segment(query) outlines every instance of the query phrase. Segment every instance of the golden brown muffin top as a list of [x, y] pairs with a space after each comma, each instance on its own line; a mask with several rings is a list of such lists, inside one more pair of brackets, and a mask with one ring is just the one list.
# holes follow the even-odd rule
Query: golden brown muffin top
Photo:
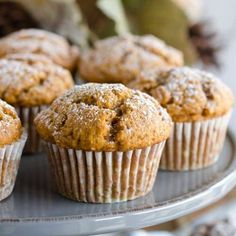
[[4, 59], [16, 61], [23, 62], [29, 65], [36, 65], [43, 64], [41, 65], [45, 66], [49, 64], [55, 64], [51, 59], [44, 55], [29, 53], [19, 53], [15, 54], [9, 54], [4, 57]]
[[163, 107], [165, 107], [175, 122], [187, 122], [196, 121], [213, 118], [226, 114], [232, 107], [234, 98], [231, 90], [226, 85], [209, 73], [195, 69], [184, 67], [180, 68], [175, 68], [167, 70], [143, 72], [137, 80], [130, 83], [128, 86], [145, 92], [157, 99]]
[[28, 107], [42, 105], [51, 104], [52, 101], [74, 85], [73, 80], [69, 71], [57, 65], [50, 63], [45, 66], [41, 64], [37, 64], [31, 65], [24, 62], [16, 61], [15, 60], [1, 59], [0, 62], [0, 98], [4, 100], [10, 104], [16, 106], [24, 106]]
[[121, 83], [125, 84], [137, 77], [138, 74], [144, 69], [160, 68], [164, 67], [183, 66], [183, 57], [181, 52], [167, 45], [159, 39], [151, 35], [142, 36], [126, 35], [122, 36], [113, 37], [96, 42], [93, 49], [87, 51], [81, 56], [79, 68], [80, 74], [83, 79], [88, 81], [95, 82]]
[[78, 49], [74, 46], [70, 46], [68, 42], [61, 36], [47, 31], [36, 29], [25, 29], [12, 33], [5, 37], [0, 40], [0, 58], [2, 58], [9, 54], [24, 53], [31, 53], [44, 55], [51, 59], [55, 63], [67, 69], [72, 70], [74, 69], [77, 63], [78, 57]]
[[5, 145], [11, 144], [19, 139], [22, 133], [22, 128], [20, 119], [19, 119], [15, 110], [12, 106], [9, 105], [5, 102], [0, 99], [0, 148], [1, 148]]
[[89, 151], [123, 151], [142, 148], [158, 143], [168, 138], [172, 125], [171, 119], [165, 110], [161, 107], [157, 101], [150, 96], [139, 91], [132, 90], [120, 84], [103, 84], [90, 83], [76, 86], [59, 98], [55, 100], [49, 108], [39, 113], [35, 120], [36, 128], [40, 135], [43, 139], [56, 144], [61, 147], [77, 149]]

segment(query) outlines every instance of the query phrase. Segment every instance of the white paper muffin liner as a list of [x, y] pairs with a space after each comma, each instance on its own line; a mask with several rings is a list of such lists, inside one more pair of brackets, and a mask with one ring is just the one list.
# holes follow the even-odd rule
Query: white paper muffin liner
[[105, 152], [85, 151], [61, 148], [54, 144], [46, 143], [46, 145], [48, 152], [48, 157], [58, 192], [64, 196], [77, 201], [96, 203], [107, 203], [131, 200], [144, 195], [151, 191], [155, 180], [161, 156], [165, 141], [146, 148], [123, 152]]
[[231, 114], [231, 112], [223, 116], [209, 120], [202, 121], [196, 122], [192, 122], [174, 123], [174, 125], [171, 136], [169, 138], [166, 142], [165, 148], [164, 148], [160, 165], [160, 168], [165, 170], [180, 171], [194, 170], [202, 168], [207, 167], [213, 164], [218, 160], [219, 154], [223, 146], [226, 134], [227, 128]]
[[27, 136], [26, 132], [24, 132], [19, 140], [15, 142], [10, 145], [6, 145], [1, 148], [0, 149], [0, 201], [4, 199], [10, 195], [14, 187], [15, 182], [21, 157], [22, 153], [27, 137]]
[[34, 123], [34, 119], [38, 113], [47, 108], [49, 106], [43, 105], [42, 106], [26, 107], [15, 107], [15, 108], [22, 123], [22, 125], [25, 129], [28, 134], [28, 138], [24, 149], [24, 153], [32, 154], [35, 153], [42, 151], [42, 142], [35, 128]]

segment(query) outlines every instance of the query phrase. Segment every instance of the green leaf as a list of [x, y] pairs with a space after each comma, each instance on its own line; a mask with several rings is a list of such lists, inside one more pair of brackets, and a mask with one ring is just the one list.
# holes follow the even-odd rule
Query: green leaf
[[190, 40], [188, 35], [188, 31], [190, 23], [188, 18], [183, 10], [172, 0], [123, 0], [124, 6], [126, 11], [129, 16], [131, 28], [131, 31], [140, 34], [152, 34], [164, 40], [168, 44], [180, 50], [184, 53], [185, 61], [189, 64], [193, 63], [196, 58], [196, 52]]
[[98, 0], [97, 2], [97, 6], [104, 14], [115, 22], [115, 29], [118, 34], [123, 34], [129, 31], [129, 29], [125, 14], [122, 4], [120, 0]]

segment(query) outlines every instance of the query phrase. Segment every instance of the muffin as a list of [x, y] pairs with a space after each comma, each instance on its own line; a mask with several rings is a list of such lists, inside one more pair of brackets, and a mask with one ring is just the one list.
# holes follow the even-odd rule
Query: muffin
[[166, 144], [161, 162], [161, 168], [169, 170], [193, 170], [209, 166], [216, 162], [223, 145], [233, 103], [233, 94], [229, 88], [211, 74], [195, 69], [185, 68], [175, 68], [167, 70], [143, 72], [136, 81], [130, 82], [129, 87], [135, 88], [145, 92], [157, 99], [164, 108], [166, 108], [171, 117], [174, 122], [174, 128], [172, 134]]
[[50, 58], [44, 55], [29, 53], [18, 53], [14, 54], [8, 54], [3, 58], [8, 60], [22, 62], [32, 66], [37, 65], [47, 66], [49, 64], [55, 64]]
[[30, 53], [44, 55], [50, 59], [55, 63], [71, 71], [73, 71], [77, 65], [78, 55], [78, 50], [75, 46], [71, 46], [63, 37], [47, 31], [36, 29], [22, 29], [24, 30], [17, 31], [8, 35], [0, 40], [0, 58], [2, 58], [9, 54], [13, 54]]
[[142, 36], [126, 35], [124, 36], [119, 36], [101, 40], [96, 42], [93, 49], [87, 51], [82, 54], [80, 59], [79, 68], [80, 78], [86, 81], [104, 83], [121, 83], [126, 84], [137, 77], [140, 72], [145, 69], [182, 66], [183, 64], [183, 57], [181, 52], [167, 45], [159, 39], [151, 35]]
[[48, 151], [48, 156], [54, 176], [58, 192], [64, 196], [78, 201], [100, 203], [120, 202], [137, 198], [146, 194], [152, 189], [159, 164], [160, 158], [165, 142], [169, 135], [171, 130], [172, 124], [170, 117], [155, 99], [144, 93], [129, 89], [123, 85], [119, 84], [103, 84], [89, 83], [80, 86], [76, 86], [59, 98], [55, 100], [49, 108], [41, 112], [37, 116], [35, 120], [36, 128], [43, 140], [45, 140]]
[[74, 85], [69, 71], [59, 66], [52, 63], [45, 64], [39, 63], [32, 64], [11, 59], [0, 59], [0, 98], [15, 107], [23, 125], [28, 133], [29, 137], [24, 151], [28, 153], [34, 153], [40, 150], [40, 144], [38, 136], [33, 124], [33, 121], [36, 114], [46, 107], [51, 104], [52, 101]]
[[10, 195], [14, 187], [15, 182], [21, 157], [22, 151], [26, 141], [27, 136], [22, 127], [20, 119], [18, 117], [16, 112], [14, 108], [5, 102], [0, 99], [0, 201], [4, 199]]

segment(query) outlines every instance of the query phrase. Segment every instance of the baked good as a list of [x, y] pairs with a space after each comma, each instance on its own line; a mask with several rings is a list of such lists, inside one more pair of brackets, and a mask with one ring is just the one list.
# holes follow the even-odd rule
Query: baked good
[[17, 53], [15, 54], [9, 54], [4, 57], [4, 59], [15, 61], [23, 62], [29, 65], [40, 65], [47, 66], [49, 64], [55, 64], [50, 58], [46, 56], [41, 54], [25, 53]]
[[22, 106], [29, 107], [41, 105], [48, 105], [56, 98], [67, 90], [73, 86], [73, 81], [71, 76], [69, 72], [61, 67], [54, 64], [49, 64], [44, 67], [31, 66], [27, 64], [12, 60], [2, 59], [0, 62], [0, 97], [7, 102], [12, 105], [17, 106]]
[[34, 116], [40, 111], [50, 104], [56, 98], [74, 85], [70, 72], [57, 65], [50, 63], [45, 66], [39, 63], [39, 64], [30, 65], [25, 62], [7, 59], [0, 59], [0, 98], [15, 107], [26, 130], [29, 134], [29, 138], [26, 147], [25, 151], [30, 152], [36, 152], [39, 147], [39, 142], [33, 124]]
[[226, 130], [234, 100], [232, 92], [225, 84], [211, 74], [200, 70], [185, 67], [181, 68], [174, 68], [167, 70], [157, 70], [142, 72], [136, 81], [132, 81], [128, 86], [145, 92], [157, 99], [164, 108], [166, 108], [175, 123], [174, 127], [174, 131], [171, 136], [166, 145], [161, 163], [161, 167], [165, 169], [178, 170], [185, 170], [201, 168], [211, 165], [216, 161], [224, 142]]
[[145, 92], [157, 99], [162, 106], [165, 107], [175, 122], [187, 122], [203, 120], [214, 118], [224, 115], [233, 107], [233, 94], [229, 87], [209, 73], [197, 69], [193, 69], [185, 67], [180, 68], [175, 68], [168, 70], [144, 71], [136, 81], [131, 82], [128, 86]]
[[61, 147], [67, 148], [80, 149], [91, 151], [126, 151], [146, 147], [155, 143], [159, 143], [164, 140], [169, 136], [170, 128], [170, 119], [166, 112], [150, 97], [137, 91], [135, 92], [119, 84], [115, 85], [99, 84], [92, 84], [77, 86], [58, 99], [46, 110], [39, 115], [36, 120], [36, 126], [42, 138], [56, 144]]
[[78, 48], [69, 44], [63, 37], [48, 31], [37, 29], [22, 29], [24, 30], [17, 31], [8, 35], [0, 40], [0, 58], [2, 58], [9, 54], [15, 54], [30, 53], [44, 55], [51, 59], [54, 63], [59, 65], [71, 71], [75, 69], [77, 62], [79, 53], [78, 52]]
[[[38, 114], [35, 120], [36, 128], [40, 135], [47, 143], [47, 147], [50, 153], [49, 158], [56, 180], [58, 191], [63, 195], [79, 201], [98, 202], [107, 202], [120, 201], [132, 199], [143, 195], [150, 191], [154, 182], [163, 146], [170, 133], [172, 125], [170, 117], [157, 101], [144, 93], [132, 90], [120, 84], [103, 84], [90, 83], [75, 87], [54, 101], [50, 107]], [[61, 170], [67, 179], [64, 183], [59, 176]], [[80, 174], [85, 173], [87, 177], [86, 182]], [[61, 159], [66, 166], [62, 167], [58, 160]], [[83, 192], [78, 191], [78, 187], [83, 190]], [[88, 160], [84, 162], [81, 160]]]
[[95, 42], [94, 48], [87, 51], [82, 54], [80, 59], [79, 68], [80, 77], [86, 81], [104, 83], [121, 83], [126, 84], [137, 77], [141, 70], [148, 69], [157, 68], [181, 66], [183, 65], [183, 57], [181, 52], [167, 45], [159, 39], [151, 35], [140, 36], [128, 35], [123, 36], [117, 36]]
[[0, 201], [4, 199], [10, 195], [13, 189], [15, 182], [19, 164], [22, 152], [27, 136], [23, 131], [22, 125], [20, 120], [14, 108], [5, 102], [0, 99], [0, 158], [1, 162], [0, 169]]

